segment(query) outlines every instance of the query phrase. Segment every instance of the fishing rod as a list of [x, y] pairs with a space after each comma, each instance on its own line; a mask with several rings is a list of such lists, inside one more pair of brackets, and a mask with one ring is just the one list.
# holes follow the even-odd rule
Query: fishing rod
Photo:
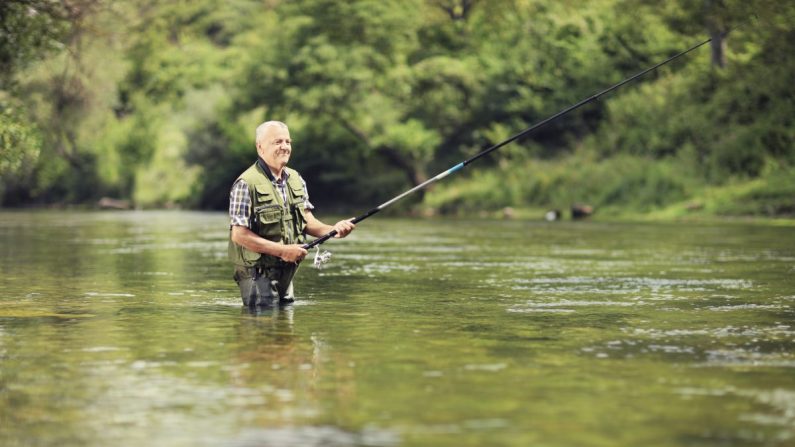
[[[563, 116], [636, 79], [712, 41], [711, 37], [636, 74], [554, 114], [543, 120], [527, 128], [505, 140], [494, 145], [412, 188], [366, 212], [350, 221], [355, 224], [372, 216], [405, 197], [430, 185], [462, 169], [471, 163], [545, 125]], [[304, 245], [303, 248], [308, 250], [325, 242], [337, 234], [336, 229]], [[729, 31], [721, 33], [725, 35]]]

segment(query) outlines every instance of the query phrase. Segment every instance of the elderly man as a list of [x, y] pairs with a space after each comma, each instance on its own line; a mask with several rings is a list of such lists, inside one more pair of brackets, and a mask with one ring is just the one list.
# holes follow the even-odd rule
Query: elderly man
[[303, 247], [306, 234], [319, 237], [336, 229], [338, 237], [346, 237], [356, 226], [348, 220], [341, 220], [331, 227], [314, 217], [305, 182], [296, 171], [286, 167], [292, 151], [290, 135], [287, 125], [278, 121], [268, 121], [257, 127], [255, 138], [258, 160], [238, 177], [231, 190], [229, 212], [231, 220], [229, 247], [229, 258], [235, 265], [235, 279], [239, 286], [243, 303], [250, 307], [272, 305], [276, 299], [281, 303], [294, 301], [292, 279], [300, 262], [308, 253]]

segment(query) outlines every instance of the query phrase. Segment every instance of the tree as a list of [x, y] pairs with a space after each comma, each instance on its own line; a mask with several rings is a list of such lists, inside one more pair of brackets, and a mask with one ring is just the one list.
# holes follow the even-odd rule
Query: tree
[[0, 3], [0, 179], [0, 203], [3, 203], [2, 196], [9, 192], [17, 192], [16, 184], [30, 171], [25, 169], [35, 163], [42, 148], [42, 138], [36, 125], [29, 122], [23, 102], [15, 94], [16, 87], [15, 76], [22, 70], [51, 52], [58, 50], [69, 28], [63, 3], [47, 0], [10, 0]]

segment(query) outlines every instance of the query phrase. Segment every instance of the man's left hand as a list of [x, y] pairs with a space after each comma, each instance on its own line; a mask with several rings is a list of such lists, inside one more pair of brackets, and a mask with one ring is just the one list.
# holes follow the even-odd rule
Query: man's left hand
[[344, 238], [355, 229], [355, 224], [351, 222], [353, 218], [346, 220], [342, 220], [338, 222], [332, 227], [336, 230], [337, 234], [334, 236], [337, 238]]

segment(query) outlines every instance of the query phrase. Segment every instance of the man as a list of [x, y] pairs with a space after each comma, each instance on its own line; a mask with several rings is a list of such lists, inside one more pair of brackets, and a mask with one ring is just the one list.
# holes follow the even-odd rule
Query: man
[[255, 138], [258, 160], [238, 177], [231, 190], [229, 212], [231, 220], [229, 247], [229, 258], [235, 265], [235, 279], [239, 286], [243, 303], [250, 307], [272, 305], [275, 299], [281, 303], [294, 301], [292, 279], [300, 262], [308, 253], [303, 247], [306, 233], [318, 238], [336, 229], [336, 237], [346, 237], [356, 226], [348, 220], [341, 220], [331, 227], [314, 217], [305, 182], [296, 171], [286, 167], [292, 151], [290, 135], [287, 125], [278, 121], [268, 121], [257, 127]]

